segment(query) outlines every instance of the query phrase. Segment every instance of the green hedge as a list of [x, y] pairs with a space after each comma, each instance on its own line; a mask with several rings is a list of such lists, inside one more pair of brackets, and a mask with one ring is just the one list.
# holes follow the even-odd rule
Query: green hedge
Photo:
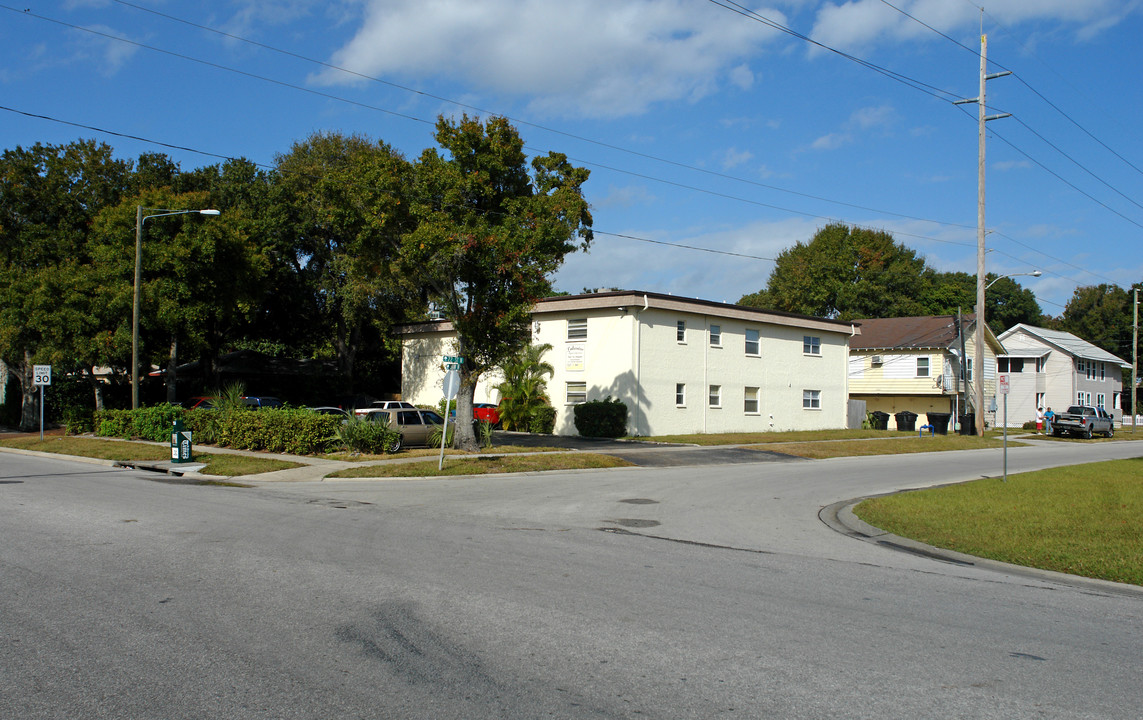
[[574, 407], [574, 420], [575, 426], [580, 435], [586, 437], [615, 438], [624, 436], [627, 431], [628, 408], [623, 402], [609, 396], [603, 400], [582, 403]]
[[550, 405], [546, 405], [540, 407], [534, 408], [529, 422], [528, 431], [532, 433], [541, 434], [553, 434], [557, 413], [556, 409]]
[[194, 442], [243, 449], [305, 455], [327, 452], [339, 444], [337, 435], [341, 422], [337, 416], [319, 414], [303, 409], [276, 409], [223, 411], [198, 409], [190, 410], [167, 404], [133, 410], [106, 410], [95, 413], [95, 433], [100, 436], [130, 438], [136, 437], [159, 442], [169, 441], [174, 419], [180, 418], [193, 434]]

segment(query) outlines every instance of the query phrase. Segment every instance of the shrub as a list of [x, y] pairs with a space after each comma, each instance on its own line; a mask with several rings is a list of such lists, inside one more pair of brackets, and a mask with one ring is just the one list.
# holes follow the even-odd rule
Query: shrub
[[586, 437], [596, 437], [617, 438], [626, 434], [628, 410], [625, 404], [621, 401], [608, 396], [605, 400], [587, 402], [574, 406], [574, 420], [575, 426], [580, 435]]
[[543, 405], [533, 409], [531, 418], [529, 419], [528, 431], [532, 433], [549, 435], [553, 433], [556, 420], [557, 412], [555, 408], [550, 405]]
[[77, 435], [94, 431], [94, 413], [89, 409], [77, 407], [73, 407], [64, 409], [63, 418], [65, 426], [65, 434], [70, 435]]
[[337, 438], [346, 449], [363, 453], [372, 454], [393, 453], [401, 437], [399, 432], [390, 428], [387, 422], [375, 422], [363, 420], [355, 416], [351, 416], [336, 432]]
[[132, 410], [102, 410], [94, 413], [93, 421], [95, 434], [99, 436], [128, 439], [132, 437]]

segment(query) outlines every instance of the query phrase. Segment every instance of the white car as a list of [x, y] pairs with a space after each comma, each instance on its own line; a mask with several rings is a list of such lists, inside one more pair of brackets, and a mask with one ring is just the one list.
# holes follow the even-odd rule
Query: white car
[[406, 401], [375, 401], [369, 407], [356, 408], [353, 413], [360, 418], [364, 419], [371, 412], [379, 410], [398, 409], [416, 409], [416, 406]]

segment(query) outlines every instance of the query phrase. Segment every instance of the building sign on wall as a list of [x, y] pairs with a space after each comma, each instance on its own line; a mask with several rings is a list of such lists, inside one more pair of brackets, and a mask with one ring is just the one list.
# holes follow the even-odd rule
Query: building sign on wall
[[573, 343], [567, 345], [565, 370], [570, 371], [585, 371], [585, 345], [582, 343]]

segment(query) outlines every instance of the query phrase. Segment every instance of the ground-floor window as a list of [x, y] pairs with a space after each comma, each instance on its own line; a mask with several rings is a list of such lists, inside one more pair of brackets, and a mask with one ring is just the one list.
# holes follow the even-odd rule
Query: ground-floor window
[[803, 390], [803, 409], [821, 409], [820, 394], [821, 390]]
[[712, 408], [721, 408], [721, 385], [709, 385], [709, 406]]
[[686, 401], [686, 385], [683, 383], [676, 383], [676, 407], [685, 407]]
[[757, 414], [759, 411], [759, 393], [760, 389], [757, 387], [746, 387], [744, 393], [744, 412], [748, 414]]
[[577, 404], [586, 402], [586, 382], [566, 382], [566, 404]]

